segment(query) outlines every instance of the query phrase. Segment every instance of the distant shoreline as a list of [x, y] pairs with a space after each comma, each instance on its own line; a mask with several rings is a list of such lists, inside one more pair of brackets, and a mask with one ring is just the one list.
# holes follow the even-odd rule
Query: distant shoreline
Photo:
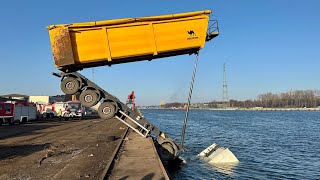
[[320, 111], [320, 108], [261, 108], [257, 109], [253, 108], [228, 108], [224, 109], [207, 109], [210, 110], [233, 110], [250, 111]]
[[[214, 108], [190, 108], [190, 110], [205, 110], [228, 111], [320, 111], [320, 108], [228, 108], [222, 109]], [[151, 109], [168, 110], [185, 110], [181, 108], [139, 108], [142, 109]]]

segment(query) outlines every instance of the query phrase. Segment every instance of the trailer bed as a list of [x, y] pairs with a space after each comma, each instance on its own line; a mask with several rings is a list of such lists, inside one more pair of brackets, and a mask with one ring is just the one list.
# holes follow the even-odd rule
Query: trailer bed
[[165, 57], [195, 53], [204, 47], [205, 42], [213, 38], [218, 35], [217, 28], [212, 29], [208, 28], [210, 10], [199, 11], [186, 13], [158, 16], [100, 21], [70, 24], [52, 25], [48, 26], [52, 50], [54, 59], [54, 63], [57, 68], [64, 71], [76, 71], [84, 68], [125, 63], [134, 61], [149, 60]]

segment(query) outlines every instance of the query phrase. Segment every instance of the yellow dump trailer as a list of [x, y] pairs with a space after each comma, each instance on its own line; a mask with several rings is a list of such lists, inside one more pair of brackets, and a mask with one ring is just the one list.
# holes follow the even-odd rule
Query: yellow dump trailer
[[213, 23], [215, 28], [211, 31], [208, 25], [209, 21], [210, 10], [201, 11], [177, 14], [137, 18], [131, 18], [90, 22], [58, 25], [50, 25], [48, 27], [55, 66], [63, 71], [75, 71], [83, 68], [122, 63], [144, 60], [150, 60], [158, 58], [178, 55], [195, 53], [200, 49], [204, 47], [205, 42], [210, 40], [218, 35], [217, 26], [217, 22]]

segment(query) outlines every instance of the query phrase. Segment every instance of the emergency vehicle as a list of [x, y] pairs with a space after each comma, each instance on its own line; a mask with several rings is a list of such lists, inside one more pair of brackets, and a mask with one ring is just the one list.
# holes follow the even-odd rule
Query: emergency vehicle
[[52, 104], [52, 110], [56, 112], [56, 115], [61, 108], [62, 111], [62, 117], [77, 117], [82, 118], [84, 114], [84, 109], [79, 101], [69, 101], [65, 102], [56, 102]]
[[61, 108], [62, 113], [62, 117], [83, 117], [84, 113], [84, 110], [81, 105], [79, 101], [68, 101], [66, 102], [56, 102], [52, 104], [43, 104], [40, 102], [37, 103], [37, 108], [40, 115], [45, 118], [52, 118], [57, 116], [58, 114], [58, 112]]
[[43, 117], [44, 118], [52, 118], [56, 116], [57, 116], [57, 112], [52, 109], [54, 109], [52, 105], [53, 104], [46, 104], [41, 102], [37, 102], [36, 105], [38, 112], [39, 116]]
[[0, 102], [0, 125], [7, 123], [11, 125], [15, 123], [22, 123], [37, 119], [37, 109], [35, 105], [36, 104], [24, 102]]

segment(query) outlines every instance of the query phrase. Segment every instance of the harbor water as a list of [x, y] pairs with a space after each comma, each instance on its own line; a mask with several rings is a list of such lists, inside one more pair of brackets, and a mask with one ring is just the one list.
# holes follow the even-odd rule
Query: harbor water
[[[186, 132], [185, 145], [189, 151], [181, 155], [186, 159], [188, 164], [182, 167], [178, 171], [171, 175], [173, 179], [280, 179], [320, 179], [320, 112], [298, 111], [234, 111], [190, 110]], [[145, 117], [171, 137], [180, 142], [181, 131], [185, 114], [184, 110], [158, 110], [141, 110]], [[214, 142], [224, 147], [228, 147], [235, 155], [239, 159], [240, 163], [232, 166], [212, 166], [197, 158], [196, 155]]]

